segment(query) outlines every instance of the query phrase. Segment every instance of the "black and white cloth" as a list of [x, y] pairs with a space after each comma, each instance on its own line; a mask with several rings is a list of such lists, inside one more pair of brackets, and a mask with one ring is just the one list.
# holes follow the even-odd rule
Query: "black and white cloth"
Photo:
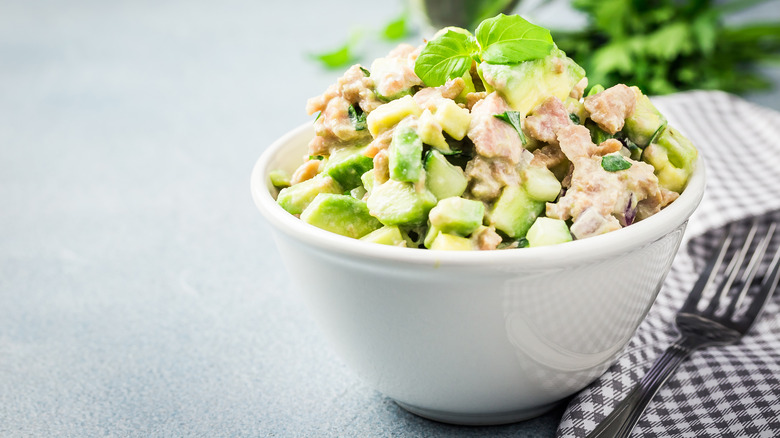
[[[706, 231], [723, 226], [731, 221], [780, 209], [780, 113], [752, 104], [728, 93], [697, 91], [656, 98], [653, 103], [668, 117], [670, 123], [690, 138], [698, 148], [705, 162], [707, 187], [703, 201], [690, 220], [685, 239], [656, 302], [617, 362], [602, 376], [575, 396], [569, 403], [557, 432], [559, 438], [584, 437], [604, 419], [644, 375], [654, 361], [677, 336], [673, 323], [674, 317], [697, 278], [702, 266], [703, 252], [696, 250]], [[705, 349], [694, 353], [665, 384], [647, 408], [633, 432], [632, 437], [780, 437], [780, 293], [776, 293], [751, 331], [736, 345]]]

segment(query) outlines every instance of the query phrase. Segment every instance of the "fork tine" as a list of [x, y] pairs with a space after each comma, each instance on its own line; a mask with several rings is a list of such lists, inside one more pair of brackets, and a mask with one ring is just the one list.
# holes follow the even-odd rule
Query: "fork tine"
[[747, 253], [751, 246], [759, 224], [758, 220], [754, 220], [742, 247], [738, 252], [736, 257], [732, 258], [731, 262], [724, 273], [725, 277], [712, 297], [709, 304], [703, 312], [705, 314], [714, 314], [718, 307], [721, 301], [725, 299], [734, 281], [741, 271], [741, 267]]
[[742, 288], [736, 299], [731, 300], [725, 312], [725, 315], [734, 315], [735, 310], [741, 308], [743, 302], [751, 288], [754, 279], [759, 270], [762, 261], [772, 239], [775, 231], [776, 223], [771, 223], [765, 235], [758, 245], [741, 279], [742, 284]]
[[780, 247], [779, 245], [768, 267], [759, 292], [755, 297], [745, 313], [746, 317], [753, 318], [748, 323], [744, 330], [745, 334], [758, 318], [759, 314], [778, 286], [780, 282]]
[[734, 230], [734, 226], [732, 223], [725, 231], [717, 248], [712, 254], [689, 294], [686, 300], [680, 310], [682, 312], [693, 313], [697, 311], [697, 306], [702, 296], [703, 291], [706, 290], [716, 277], [731, 244], [733, 239]]

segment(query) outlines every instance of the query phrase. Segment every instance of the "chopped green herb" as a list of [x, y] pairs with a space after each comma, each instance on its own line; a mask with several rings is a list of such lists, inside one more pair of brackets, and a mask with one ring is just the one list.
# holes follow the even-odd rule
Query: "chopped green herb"
[[577, 114], [571, 113], [569, 115], [570, 120], [574, 123], [576, 124], [580, 124], [581, 122], [580, 118]]
[[362, 66], [359, 66], [360, 70], [364, 73], [365, 76], [370, 76], [370, 71]]
[[632, 164], [628, 161], [620, 154], [610, 154], [603, 157], [601, 162], [602, 168], [607, 171], [612, 172], [623, 170], [630, 168]]
[[332, 51], [311, 55], [314, 59], [318, 60], [328, 68], [338, 68], [346, 65], [353, 61], [354, 57], [351, 52], [350, 44], [345, 45]]
[[522, 120], [523, 118], [519, 112], [515, 111], [506, 111], [501, 114], [496, 114], [493, 116], [508, 123], [517, 131], [520, 137], [522, 144], [525, 145], [527, 144], [527, 139], [524, 134], [522, 128]]
[[320, 155], [311, 155], [307, 158], [309, 158], [309, 160], [323, 160], [324, 158], [324, 156]]
[[366, 130], [367, 126], [366, 118], [367, 116], [359, 106], [350, 105], [348, 109], [349, 117], [356, 131]]
[[388, 23], [384, 28], [382, 32], [383, 38], [390, 41], [394, 41], [402, 39], [409, 35], [409, 30], [407, 24], [407, 14], [402, 14], [401, 16], [394, 20]]
[[315, 118], [314, 122], [316, 123], [318, 121], [322, 114], [322, 111], [318, 112]]
[[523, 237], [519, 239], [518, 240], [518, 248], [525, 248], [529, 247], [529, 242], [527, 238]]
[[362, 38], [362, 31], [359, 29], [354, 29], [351, 33], [346, 43], [342, 46], [331, 51], [319, 53], [311, 54], [311, 58], [320, 61], [326, 68], [338, 68], [343, 67], [352, 63], [357, 59], [355, 52]]

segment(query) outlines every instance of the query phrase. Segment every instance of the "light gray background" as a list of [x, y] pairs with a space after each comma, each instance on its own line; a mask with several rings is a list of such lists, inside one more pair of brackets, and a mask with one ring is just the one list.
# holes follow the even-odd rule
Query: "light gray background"
[[[372, 33], [401, 10], [400, 2], [311, 1], [286, 2], [254, 1], [14, 2], [0, 1], [0, 436], [552, 436], [561, 410], [529, 422], [493, 428], [454, 427], [419, 419], [359, 382], [327, 348], [281, 265], [267, 227], [251, 202], [248, 185], [250, 169], [261, 151], [284, 132], [311, 119], [302, 110], [306, 99], [322, 92], [341, 72], [324, 70], [304, 57], [306, 53], [339, 46], [354, 28], [362, 28], [366, 42], [360, 49], [368, 60], [392, 48]], [[558, 6], [538, 14], [540, 21], [576, 23], [576, 16]], [[778, 109], [777, 93], [753, 97]]]

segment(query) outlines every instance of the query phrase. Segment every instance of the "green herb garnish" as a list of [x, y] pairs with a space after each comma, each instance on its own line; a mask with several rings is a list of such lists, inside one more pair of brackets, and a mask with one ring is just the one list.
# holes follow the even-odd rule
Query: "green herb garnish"
[[510, 124], [518, 133], [520, 137], [522, 144], [525, 145], [527, 144], [527, 139], [524, 134], [522, 128], [522, 120], [523, 118], [519, 112], [515, 111], [506, 111], [501, 114], [496, 114], [493, 116], [499, 119]]
[[474, 35], [463, 29], [448, 29], [427, 43], [416, 60], [414, 71], [427, 86], [441, 86], [448, 80], [463, 76], [470, 70], [473, 61], [497, 64], [513, 64], [547, 56], [554, 47], [550, 33], [547, 29], [531, 24], [518, 15], [499, 14], [498, 16], [485, 20], [478, 26]]
[[480, 56], [483, 61], [494, 64], [512, 64], [545, 57], [550, 53], [554, 46], [550, 31], [542, 27], [531, 24], [520, 16], [499, 14], [498, 16], [484, 20], [477, 28], [475, 33], [477, 42], [480, 48]]
[[312, 55], [313, 58], [319, 61], [328, 68], [338, 68], [350, 63], [354, 58], [349, 44], [348, 44], [332, 51], [315, 54]]
[[404, 38], [410, 34], [410, 32], [407, 23], [407, 14], [404, 13], [399, 17], [387, 23], [381, 33], [382, 37], [387, 40], [391, 41], [395, 41], [400, 40]]
[[311, 58], [321, 62], [326, 68], [339, 68], [357, 61], [356, 51], [362, 38], [362, 31], [358, 29], [354, 29], [351, 33], [347, 42], [343, 45], [333, 50], [319, 53], [310, 54]]
[[610, 172], [615, 172], [623, 170], [630, 168], [632, 164], [628, 161], [620, 154], [613, 154], [609, 155], [605, 155], [602, 159], [601, 164], [603, 169]]
[[365, 76], [370, 76], [370, 71], [362, 66], [359, 66], [360, 70], [364, 73]]
[[581, 122], [580, 118], [577, 114], [571, 113], [569, 115], [570, 120], [574, 123], [576, 124], [580, 124]]
[[367, 128], [366, 118], [367, 116], [365, 112], [358, 106], [350, 105], [348, 111], [349, 118], [353, 126], [356, 131], [361, 131]]

